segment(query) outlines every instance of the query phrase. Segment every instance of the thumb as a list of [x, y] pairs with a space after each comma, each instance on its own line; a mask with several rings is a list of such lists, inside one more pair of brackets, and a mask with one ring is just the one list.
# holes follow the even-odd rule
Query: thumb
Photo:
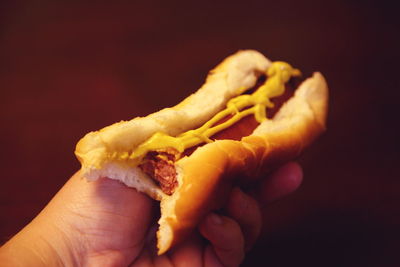
[[66, 231], [71, 245], [81, 248], [82, 254], [102, 255], [102, 253], [109, 251], [121, 251], [121, 254], [129, 258], [135, 257], [140, 251], [143, 245], [146, 233], [153, 219], [155, 202], [147, 196], [117, 181], [105, 178], [90, 182], [83, 178], [79, 171], [68, 181], [47, 206], [41, 215], [47, 218], [52, 217]]

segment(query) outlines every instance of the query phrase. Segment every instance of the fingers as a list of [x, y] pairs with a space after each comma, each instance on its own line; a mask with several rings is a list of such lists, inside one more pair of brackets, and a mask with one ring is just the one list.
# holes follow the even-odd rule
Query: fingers
[[230, 218], [214, 214], [210, 214], [204, 219], [199, 228], [202, 235], [210, 241], [211, 245], [206, 249], [204, 257], [205, 265], [216, 266], [238, 266], [241, 262], [244, 256], [244, 252], [248, 250], [253, 246], [261, 231], [262, 225], [262, 218], [260, 205], [265, 205], [281, 198], [295, 191], [300, 185], [302, 181], [303, 175], [301, 167], [296, 162], [291, 162], [282, 166], [263, 181], [257, 191], [257, 195], [258, 203], [255, 199], [244, 193], [238, 188], [233, 189], [225, 209]]
[[253, 246], [259, 235], [261, 230], [262, 224], [262, 217], [260, 209], [257, 201], [248, 195], [244, 193], [238, 188], [234, 188], [231, 194], [227, 204], [226, 208], [228, 215], [236, 221], [240, 226], [244, 237], [245, 245], [245, 251], [247, 251]]
[[261, 206], [268, 204], [277, 200], [295, 191], [300, 185], [302, 181], [303, 177], [303, 173], [301, 168], [299, 164], [294, 162], [289, 162], [278, 169], [273, 173], [268, 178], [263, 181], [257, 193], [258, 199]]
[[[179, 244], [167, 253], [172, 260], [173, 266], [177, 267], [200, 266], [204, 266], [203, 261], [203, 256], [202, 252], [204, 240], [201, 237], [197, 232], [195, 232], [183, 242]], [[164, 266], [163, 264], [158, 266]]]
[[200, 233], [211, 243], [209, 247], [206, 248], [204, 258], [204, 266], [225, 266], [229, 267], [238, 266], [242, 261], [244, 257], [244, 239], [239, 225], [233, 220], [227, 217], [218, 215], [211, 212], [202, 222], [199, 227]]

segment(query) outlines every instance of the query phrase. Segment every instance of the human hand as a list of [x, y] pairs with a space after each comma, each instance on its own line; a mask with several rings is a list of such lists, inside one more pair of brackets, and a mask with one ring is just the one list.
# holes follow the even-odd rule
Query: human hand
[[245, 251], [253, 245], [259, 235], [262, 224], [260, 207], [278, 199], [294, 191], [301, 184], [302, 175], [300, 167], [294, 163], [287, 163], [261, 182], [258, 192], [251, 192], [254, 198], [237, 188], [233, 189], [222, 216], [212, 212], [204, 218], [197, 231], [187, 240], [160, 257], [155, 254], [155, 235], [157, 212], [157, 203], [145, 195], [118, 182], [106, 178], [93, 182], [86, 182], [78, 173], [72, 177], [38, 216], [0, 250], [3, 256], [17, 263], [38, 262], [49, 265], [125, 266], [135, 266], [238, 266], [243, 259]]

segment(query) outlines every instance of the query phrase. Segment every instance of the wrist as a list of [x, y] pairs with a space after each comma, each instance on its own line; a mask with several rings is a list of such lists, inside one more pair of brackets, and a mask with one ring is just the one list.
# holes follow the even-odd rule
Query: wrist
[[51, 222], [43, 222], [43, 218], [39, 215], [16, 235], [0, 248], [0, 262], [4, 263], [8, 266], [74, 266], [79, 265], [78, 259], [73, 251], [70, 250], [69, 242], [66, 233], [62, 231]]
[[0, 257], [2, 262], [7, 262], [11, 266], [62, 266], [64, 261], [59, 256], [56, 250], [52, 246], [51, 242], [47, 241], [46, 238], [39, 234], [29, 225], [20, 232], [5, 244], [1, 249]]

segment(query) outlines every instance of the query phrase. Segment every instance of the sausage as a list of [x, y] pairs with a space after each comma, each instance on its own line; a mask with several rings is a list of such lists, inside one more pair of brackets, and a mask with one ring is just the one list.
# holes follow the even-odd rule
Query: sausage
[[[154, 151], [150, 152], [145, 156], [144, 161], [139, 167], [158, 184], [163, 192], [168, 195], [172, 195], [178, 183], [176, 177], [176, 172], [174, 164], [175, 161], [182, 156], [188, 156], [194, 152], [202, 144], [186, 149], [180, 156], [179, 152], [174, 149], [170, 148], [164, 151]], [[244, 136], [250, 135], [258, 125], [258, 123], [252, 115], [250, 115], [245, 117], [230, 127], [212, 136], [212, 139], [217, 140], [227, 139], [234, 140], [239, 140]], [[284, 94], [273, 99], [274, 107], [268, 110], [268, 118], [272, 118], [273, 116], [285, 102], [287, 100], [292, 96], [294, 92], [292, 84], [294, 83], [292, 78], [290, 83], [286, 84], [286, 89]], [[227, 116], [217, 123], [218, 124], [222, 123], [230, 118], [232, 116]], [[255, 87], [251, 89], [251, 92], [255, 90], [262, 83], [258, 83]]]
[[160, 187], [163, 192], [168, 195], [172, 195], [178, 183], [176, 178], [177, 174], [175, 168], [174, 163], [176, 159], [177, 151], [173, 149], [168, 149], [165, 151], [153, 152], [149, 152], [145, 157], [143, 163], [139, 166], [142, 170], [145, 173], [153, 179]]

